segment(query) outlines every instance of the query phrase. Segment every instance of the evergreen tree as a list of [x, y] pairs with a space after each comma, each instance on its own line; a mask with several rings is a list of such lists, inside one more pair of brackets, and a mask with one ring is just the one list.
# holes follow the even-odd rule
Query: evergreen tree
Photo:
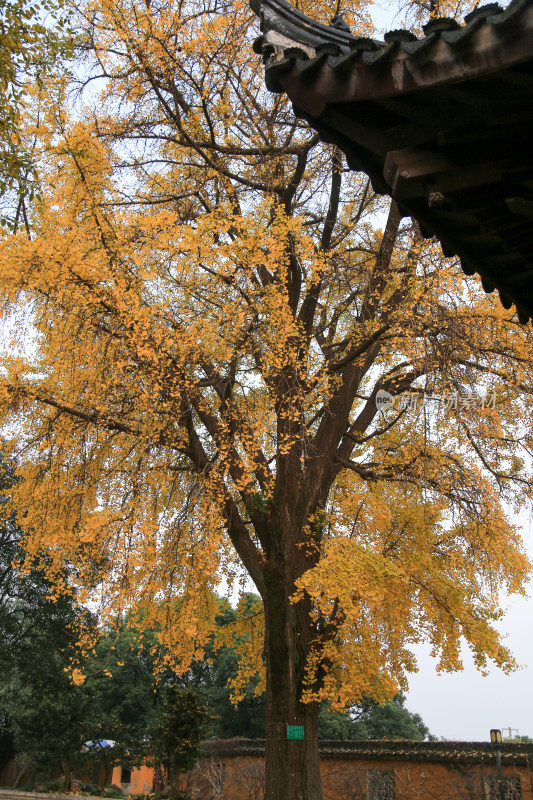
[[180, 774], [192, 769], [201, 753], [201, 744], [206, 735], [211, 717], [197, 694], [191, 690], [185, 690], [176, 684], [170, 684], [166, 689], [162, 706], [157, 720], [150, 732], [150, 745], [156, 762], [162, 770], [168, 784], [175, 792]]

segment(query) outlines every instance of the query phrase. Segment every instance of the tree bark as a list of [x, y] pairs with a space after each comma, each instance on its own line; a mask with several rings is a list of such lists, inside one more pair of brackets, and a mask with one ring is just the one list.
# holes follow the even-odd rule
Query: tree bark
[[[322, 793], [318, 739], [318, 703], [303, 703], [301, 699], [304, 686], [306, 657], [313, 643], [314, 631], [310, 624], [309, 603], [305, 599], [291, 605], [290, 596], [294, 590], [294, 584], [287, 576], [288, 561], [272, 569], [272, 560], [267, 571], [265, 606], [265, 651], [267, 670], [266, 705], [265, 785], [264, 800], [322, 800]], [[304, 739], [287, 740], [287, 725], [304, 727]]]
[[72, 764], [70, 759], [67, 759], [65, 764], [63, 765], [64, 771], [64, 787], [65, 791], [70, 791], [71, 784], [72, 768]]
[[13, 788], [17, 788], [20, 784], [23, 778], [26, 776], [27, 771], [24, 767], [22, 768], [21, 768], [17, 775], [13, 785]]

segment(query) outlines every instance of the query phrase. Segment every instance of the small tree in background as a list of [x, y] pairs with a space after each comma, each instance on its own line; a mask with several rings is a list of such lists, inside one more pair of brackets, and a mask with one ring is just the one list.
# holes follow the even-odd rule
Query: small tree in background
[[189, 690], [184, 690], [175, 684], [171, 684], [167, 689], [159, 717], [152, 729], [151, 743], [155, 761], [163, 773], [167, 784], [173, 795], [177, 793], [179, 776], [193, 768], [201, 752], [201, 743], [207, 734], [208, 726], [212, 718], [196, 693]]
[[434, 739], [420, 715], [409, 711], [405, 706], [405, 696], [401, 692], [394, 699], [381, 704], [371, 699], [364, 699], [360, 705], [352, 707], [348, 712], [331, 711], [324, 703], [319, 713], [319, 739], [333, 740], [394, 739], [415, 740]]
[[427, 738], [431, 740], [435, 738], [431, 736], [428, 728], [423, 721], [420, 715], [409, 711], [405, 706], [405, 696], [400, 692], [395, 698], [381, 705], [372, 700], [365, 701], [361, 707], [361, 711], [356, 721], [364, 727], [364, 735], [360, 738], [377, 739], [401, 739], [422, 741]]

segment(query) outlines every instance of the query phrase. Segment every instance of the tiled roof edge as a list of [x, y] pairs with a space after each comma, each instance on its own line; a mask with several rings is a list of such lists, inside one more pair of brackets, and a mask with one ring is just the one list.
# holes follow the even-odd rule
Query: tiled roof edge
[[286, 0], [249, 0], [250, 8], [261, 18], [261, 31], [273, 30], [282, 35], [300, 42], [301, 44], [313, 47], [323, 42], [336, 44], [347, 52], [351, 43], [357, 38], [350, 33], [332, 26], [328, 26], [314, 20], [298, 10]]
[[[483, 764], [494, 764], [496, 747], [488, 742], [424, 742], [405, 740], [357, 740], [355, 741], [319, 741], [320, 753], [323, 758], [330, 758], [370, 760], [391, 760]], [[205, 755], [214, 757], [264, 756], [265, 739], [232, 739], [208, 741], [203, 744]], [[504, 742], [500, 747], [503, 764], [524, 766], [533, 763], [533, 743]]]
[[[449, 45], [461, 43], [483, 25], [498, 27], [504, 27], [525, 9], [532, 5], [531, 0], [514, 0], [504, 9], [497, 3], [492, 2], [479, 7], [465, 17], [465, 22], [462, 26], [455, 20], [448, 18], [432, 18], [424, 27], [424, 37], [417, 38], [410, 30], [400, 29], [385, 33], [385, 42], [361, 36], [356, 36], [344, 29], [333, 25], [325, 25], [309, 17], [285, 0], [249, 0], [250, 7], [260, 17], [262, 34], [273, 33], [314, 50], [321, 45], [328, 44], [337, 46], [339, 57], [354, 51], [369, 55], [364, 59], [373, 61], [399, 49], [410, 56], [442, 38]], [[256, 51], [261, 52], [262, 37], [258, 38], [255, 47]]]

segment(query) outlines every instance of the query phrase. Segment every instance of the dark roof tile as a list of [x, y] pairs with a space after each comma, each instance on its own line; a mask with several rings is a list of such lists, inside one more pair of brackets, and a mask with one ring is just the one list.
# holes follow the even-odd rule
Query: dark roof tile
[[444, 31], [449, 31], [456, 30], [459, 26], [458, 22], [454, 19], [445, 17], [446, 18], [435, 18], [431, 20], [423, 26], [423, 30], [426, 36], [428, 36], [432, 33], [440, 33]]
[[387, 44], [396, 42], [400, 43], [417, 41], [418, 40], [415, 34], [408, 30], [402, 29], [398, 29], [385, 33], [384, 38]]
[[501, 13], [504, 9], [497, 3], [491, 3], [478, 7], [471, 12], [464, 16], [465, 22], [468, 26], [469, 24], [482, 22], [487, 18]]

